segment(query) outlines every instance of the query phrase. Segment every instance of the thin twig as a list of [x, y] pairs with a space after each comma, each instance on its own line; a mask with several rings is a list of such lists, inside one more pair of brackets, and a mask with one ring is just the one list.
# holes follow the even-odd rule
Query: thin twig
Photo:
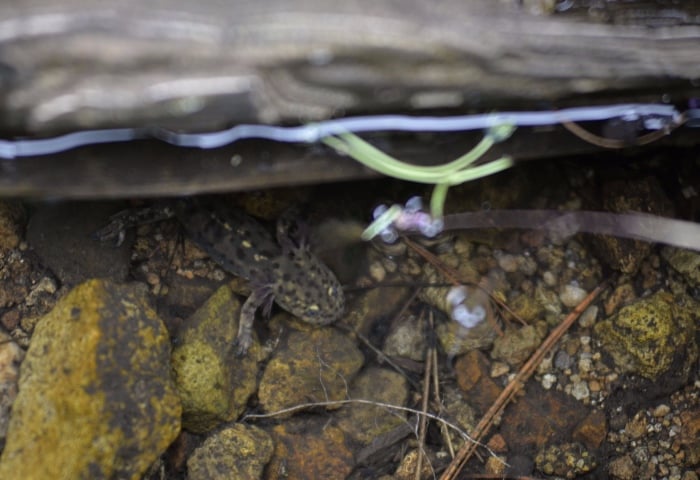
[[[429, 397], [430, 393], [430, 382], [433, 360], [432, 354], [433, 348], [431, 344], [426, 351], [425, 357], [422, 400], [421, 410], [423, 414], [420, 418], [419, 427], [418, 449], [419, 453], [416, 464], [415, 477], [416, 480], [420, 480], [422, 465], [423, 455], [425, 444], [425, 440], [427, 428], [427, 416], [425, 416], [428, 410]], [[430, 310], [429, 315], [431, 325], [432, 323], [432, 310]], [[424, 316], [421, 313], [421, 318]]]
[[[406, 412], [414, 414], [418, 416], [424, 415], [430, 419], [434, 420], [457, 432], [466, 442], [473, 442], [471, 436], [457, 425], [437, 415], [427, 412], [423, 412], [412, 408], [364, 399], [346, 399], [341, 400], [303, 403], [279, 410], [263, 414], [247, 414], [242, 417], [241, 421], [256, 419], [260, 419], [273, 418], [277, 416], [284, 415], [317, 407], [334, 407], [353, 404], [367, 405], [381, 407], [390, 410], [394, 410]], [[480, 444], [476, 445], [485, 448], [493, 457], [498, 458], [496, 454], [485, 445]]]
[[476, 449], [492, 425], [494, 418], [500, 415], [505, 407], [526, 382], [548, 352], [588, 306], [600, 293], [605, 287], [604, 283], [592, 291], [567, 317], [561, 324], [554, 329], [506, 387], [477, 425], [472, 433], [474, 438], [472, 442], [465, 443], [439, 480], [454, 480]]

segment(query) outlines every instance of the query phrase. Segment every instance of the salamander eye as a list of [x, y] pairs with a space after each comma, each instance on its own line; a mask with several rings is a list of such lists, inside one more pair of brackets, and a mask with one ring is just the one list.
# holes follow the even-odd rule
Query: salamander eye
[[309, 318], [313, 318], [317, 317], [320, 313], [320, 309], [318, 305], [315, 304], [310, 306], [305, 310], [305, 316]]

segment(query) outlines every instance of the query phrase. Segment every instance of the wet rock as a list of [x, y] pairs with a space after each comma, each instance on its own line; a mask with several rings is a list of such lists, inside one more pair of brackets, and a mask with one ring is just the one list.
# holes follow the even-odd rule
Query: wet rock
[[[401, 462], [391, 478], [387, 476], [386, 480], [414, 480], [416, 477], [416, 471], [418, 466], [419, 458], [424, 452], [414, 449], [405, 454], [401, 460]], [[423, 457], [421, 464], [421, 473], [420, 478], [423, 479], [433, 478], [434, 472], [431, 468], [432, 461], [427, 461]]]
[[12, 339], [8, 334], [0, 329], [0, 452], [4, 444], [10, 417], [11, 408], [17, 395], [18, 389], [19, 366], [24, 356], [24, 352]]
[[512, 328], [507, 328], [503, 335], [496, 338], [491, 353], [491, 357], [508, 363], [511, 365], [518, 365], [528, 359], [541, 342], [543, 337], [541, 332], [534, 325], [527, 325], [518, 329]]
[[472, 328], [467, 328], [455, 321], [449, 321], [439, 322], [435, 329], [438, 340], [445, 353], [451, 356], [460, 355], [476, 349], [482, 349], [490, 347], [497, 335], [496, 331], [490, 321], [484, 320]]
[[544, 306], [539, 303], [532, 295], [520, 294], [507, 303], [510, 309], [518, 318], [526, 323], [530, 323], [538, 319], [544, 310]]
[[612, 460], [608, 467], [608, 472], [611, 477], [616, 480], [632, 480], [637, 478], [637, 469], [632, 458], [628, 455], [623, 455]]
[[187, 461], [188, 480], [201, 480], [258, 479], [262, 477], [264, 467], [270, 460], [274, 448], [272, 440], [266, 432], [255, 426], [236, 424], [213, 434], [206, 439], [203, 444], [194, 451]]
[[611, 315], [623, 306], [632, 303], [637, 297], [633, 286], [629, 283], [623, 283], [615, 288], [608, 297], [605, 302], [604, 309], [607, 316]]
[[425, 322], [418, 316], [414, 315], [410, 315], [397, 322], [387, 335], [384, 344], [383, 352], [389, 356], [407, 358], [416, 361], [424, 361], [425, 353], [427, 347], [426, 343]]
[[[343, 323], [349, 326], [355, 331], [367, 336], [379, 319], [391, 318], [407, 301], [411, 297], [413, 293], [411, 288], [374, 288], [364, 292], [360, 295], [351, 298], [346, 308], [346, 314], [343, 319]], [[385, 281], [389, 283], [397, 281], [403, 281], [396, 275], [389, 275]]]
[[107, 223], [108, 219], [115, 211], [114, 203], [76, 202], [49, 204], [39, 207], [30, 220], [27, 232], [27, 240], [43, 261], [63, 283], [73, 285], [91, 278], [109, 278], [117, 280], [126, 280], [130, 261], [130, 243], [127, 241], [118, 248], [108, 242], [101, 242], [93, 239], [92, 234]]
[[[335, 416], [338, 420], [338, 426], [346, 432], [353, 440], [365, 445], [369, 444], [373, 439], [389, 431], [405, 422], [405, 413], [400, 411], [392, 411], [386, 407], [363, 404], [348, 404]], [[405, 407], [408, 395], [408, 385], [406, 379], [401, 375], [391, 370], [373, 367], [366, 370], [356, 377], [351, 386], [349, 398], [367, 400], [400, 407]]]
[[353, 453], [349, 448], [349, 439], [343, 430], [329, 423], [327, 418], [317, 417], [310, 417], [301, 419], [291, 419], [282, 424], [273, 427], [268, 431], [273, 439], [275, 446], [273, 456], [266, 469], [266, 480], [303, 479], [331, 479], [346, 478], [354, 466]]
[[488, 361], [484, 354], [477, 350], [473, 350], [457, 358], [454, 366], [457, 382], [460, 389], [473, 407], [485, 412], [493, 403], [500, 393], [501, 389], [490, 376], [490, 366]]
[[[602, 200], [602, 210], [618, 213], [640, 212], [665, 216], [672, 214], [670, 204], [657, 180], [651, 177], [640, 179], [631, 179], [619, 181], [610, 181], [603, 185], [601, 194]], [[651, 250], [652, 243], [616, 237], [596, 235], [592, 239], [592, 244], [601, 260], [612, 268], [626, 274], [634, 274], [639, 268], [641, 263]]]
[[600, 410], [595, 410], [588, 415], [582, 422], [577, 425], [572, 434], [573, 440], [581, 443], [590, 449], [594, 450], [600, 447], [605, 438], [607, 430], [607, 424], [604, 412]]
[[[318, 328], [309, 327], [307, 331], [291, 331], [281, 342], [267, 365], [260, 381], [258, 396], [261, 407], [267, 412], [273, 412], [304, 403], [338, 400], [347, 398], [349, 384], [364, 362], [364, 357], [352, 340], [332, 327]], [[288, 318], [288, 314], [280, 314], [281, 317]]]
[[615, 316], [596, 325], [594, 331], [604, 346], [612, 356], [617, 366], [626, 372], [637, 373], [649, 379], [654, 380], [667, 371], [675, 358], [681, 365], [674, 374], [679, 378], [687, 378], [698, 355], [698, 348], [693, 334], [698, 314], [698, 308], [690, 298], [675, 299], [668, 293], [660, 291], [623, 308]]
[[137, 286], [126, 286], [98, 280], [91, 280], [73, 289], [38, 324], [21, 370], [18, 395], [13, 407], [5, 449], [0, 460], [0, 478], [125, 478], [138, 479], [175, 438], [180, 430], [180, 402], [170, 378], [170, 348], [168, 334], [161, 321], [148, 305], [144, 288]]
[[13, 307], [22, 303], [32, 288], [32, 266], [20, 251], [16, 250], [11, 250], [6, 252], [0, 252], [0, 308]]
[[259, 344], [255, 338], [246, 356], [236, 357], [234, 345], [237, 335], [241, 303], [233, 294], [227, 284], [217, 290], [202, 307], [198, 309], [186, 323], [186, 327], [180, 332], [178, 346], [173, 350], [172, 362], [175, 381], [183, 406], [183, 427], [195, 433], [206, 432], [220, 423], [233, 420], [239, 416], [245, 408], [249, 397], [254, 393], [256, 386], [256, 378], [261, 352]]
[[0, 201], [0, 252], [5, 252], [12, 249], [17, 248], [21, 240], [22, 234], [22, 229], [20, 222], [24, 215], [24, 210], [19, 202], [5, 201]]
[[[475, 413], [465, 397], [459, 390], [446, 384], [442, 391], [442, 395], [443, 413], [458, 427], [464, 432], [472, 432], [476, 424]], [[454, 447], [459, 449], [465, 440], [455, 431], [449, 428], [448, 435], [451, 437]]]
[[567, 284], [562, 287], [559, 293], [559, 297], [563, 305], [570, 308], [573, 308], [580, 304], [586, 297], [588, 294], [585, 289], [575, 285]]
[[693, 251], [672, 247], [663, 247], [661, 254], [668, 264], [682, 275], [690, 285], [700, 286], [700, 253]]
[[576, 443], [566, 443], [561, 445], [551, 445], [540, 451], [535, 458], [536, 465], [539, 470], [548, 475], [554, 475], [570, 479], [591, 472], [596, 466], [596, 461], [594, 457], [583, 445]]

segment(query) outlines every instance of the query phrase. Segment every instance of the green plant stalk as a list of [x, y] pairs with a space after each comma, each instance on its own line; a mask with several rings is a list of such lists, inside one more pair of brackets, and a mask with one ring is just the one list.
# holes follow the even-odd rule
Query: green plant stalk
[[405, 180], [431, 184], [443, 181], [453, 173], [466, 167], [479, 159], [495, 142], [493, 136], [488, 134], [470, 151], [451, 162], [437, 166], [416, 166], [398, 160], [386, 154], [354, 134], [348, 133], [335, 137], [325, 137], [322, 141], [333, 148], [352, 157], [366, 166], [386, 175]]
[[513, 164], [513, 159], [507, 156], [503, 157], [483, 165], [471, 168], [465, 171], [456, 172], [450, 177], [448, 182], [436, 184], [431, 196], [430, 209], [433, 218], [443, 218], [444, 212], [444, 206], [449, 186], [458, 184], [497, 173], [503, 170], [510, 168]]
[[[452, 161], [442, 165], [434, 166], [419, 166], [406, 163], [396, 159], [383, 152], [354, 134], [346, 133], [336, 136], [331, 136], [321, 139], [324, 143], [341, 153], [345, 153], [366, 166], [386, 175], [404, 180], [436, 185], [431, 196], [430, 210], [433, 218], [442, 218], [444, 213], [444, 205], [449, 186], [459, 184], [499, 172], [513, 165], [513, 161], [510, 157], [504, 156], [491, 162], [475, 167], [468, 167], [482, 157], [494, 143], [501, 141], [509, 137], [516, 128], [511, 125], [500, 125], [491, 128], [474, 148], [465, 154]], [[376, 220], [365, 232], [372, 231], [374, 237], [381, 229]]]

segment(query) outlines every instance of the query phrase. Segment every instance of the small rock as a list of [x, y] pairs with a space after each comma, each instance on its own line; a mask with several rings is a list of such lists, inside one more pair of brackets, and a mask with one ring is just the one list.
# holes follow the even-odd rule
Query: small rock
[[543, 310], [544, 309], [542, 305], [538, 303], [532, 295], [520, 294], [508, 302], [510, 310], [522, 321], [526, 323], [532, 323], [540, 317]]
[[502, 254], [497, 257], [497, 261], [500, 268], [504, 271], [508, 273], [512, 273], [517, 271], [519, 267], [519, 258], [514, 255], [508, 254]]
[[503, 336], [497, 337], [494, 341], [494, 345], [491, 354], [492, 358], [504, 361], [512, 365], [518, 365], [527, 360], [541, 342], [542, 338], [535, 326], [531, 325], [527, 325], [519, 329], [507, 328]]
[[623, 455], [625, 456], [615, 458], [609, 463], [608, 472], [613, 479], [618, 480], [633, 480], [637, 478], [637, 469], [632, 458], [628, 455]]
[[425, 331], [425, 323], [419, 316], [413, 315], [408, 315], [401, 321], [396, 323], [393, 329], [389, 331], [385, 339], [383, 351], [386, 355], [396, 357], [407, 358], [416, 361], [424, 361], [425, 353], [427, 347]]
[[472, 328], [466, 328], [456, 321], [439, 322], [435, 329], [438, 340], [445, 353], [452, 356], [459, 355], [475, 349], [482, 349], [490, 347], [497, 335], [496, 331], [488, 320], [484, 320]]
[[496, 477], [500, 477], [504, 475], [506, 468], [507, 464], [503, 457], [497, 456], [489, 456], [486, 461], [485, 467], [484, 467], [486, 475], [492, 475]]
[[536, 455], [535, 460], [538, 469], [548, 475], [555, 475], [566, 478], [571, 479], [577, 476], [591, 472], [597, 465], [594, 456], [582, 445], [578, 443], [568, 443], [560, 445], [552, 445], [543, 449]]
[[24, 303], [28, 306], [33, 306], [37, 304], [39, 300], [42, 295], [51, 295], [55, 293], [57, 289], [56, 284], [54, 280], [48, 277], [43, 277], [31, 290], [27, 296]]
[[552, 388], [552, 386], [556, 384], [557, 382], [557, 378], [555, 375], [551, 374], [547, 374], [543, 375], [541, 383], [544, 389], [548, 390]]
[[0, 202], [0, 252], [5, 252], [12, 249], [17, 248], [21, 240], [22, 227], [20, 221], [24, 215], [24, 210], [21, 204], [18, 202], [4, 200]]
[[586, 373], [590, 372], [593, 368], [593, 364], [592, 359], [588, 356], [584, 356], [582, 355], [578, 362], [578, 368], [580, 373]]
[[554, 367], [560, 371], [564, 371], [570, 368], [573, 362], [573, 360], [569, 354], [564, 350], [560, 350], [555, 354], [554, 361]]
[[[387, 407], [364, 404], [347, 404], [336, 414], [337, 424], [344, 431], [355, 441], [364, 446], [368, 445], [375, 438], [390, 431], [399, 425], [405, 422], [405, 413], [400, 411], [393, 411], [387, 412]], [[401, 407], [405, 406], [408, 396], [408, 385], [405, 378], [392, 370], [373, 367], [362, 372], [352, 383], [348, 397]]]
[[322, 416], [313, 416], [306, 418], [293, 418], [273, 427], [267, 429], [275, 444], [273, 456], [265, 470], [265, 480], [308, 479], [340, 479], [345, 478], [349, 475], [355, 464], [352, 451], [349, 447], [351, 442], [346, 433]]
[[548, 270], [549, 271], [545, 271], [542, 275], [542, 279], [546, 286], [550, 287], [554, 287], [557, 283], [557, 279], [555, 275], [550, 271]]
[[304, 403], [340, 400], [347, 398], [347, 386], [364, 363], [364, 357], [352, 340], [334, 328], [311, 328], [307, 331], [292, 331], [282, 341], [266, 366], [261, 379], [258, 391], [259, 404], [265, 412], [274, 412]]
[[586, 297], [588, 294], [584, 289], [578, 286], [569, 284], [564, 286], [563, 286], [559, 293], [559, 297], [563, 305], [564, 305], [570, 308], [573, 308], [580, 304]]
[[506, 374], [510, 371], [510, 367], [507, 363], [501, 362], [494, 362], [491, 366], [491, 374], [490, 374], [492, 378], [496, 378]]
[[[474, 410], [466, 400], [465, 396], [457, 389], [451, 386], [445, 385], [442, 391], [442, 407], [444, 414], [450, 418], [454, 424], [465, 432], [470, 432], [474, 430], [476, 423]], [[450, 428], [449, 433], [454, 445], [458, 448], [464, 443], [464, 439]]]
[[235, 424], [208, 437], [201, 446], [194, 450], [187, 462], [188, 480], [203, 480], [258, 479], [262, 478], [264, 468], [271, 458], [273, 451], [273, 445], [272, 440], [266, 432], [255, 426], [239, 424]]
[[583, 328], [589, 328], [593, 326], [596, 322], [599, 309], [597, 305], [592, 305], [585, 309], [578, 321], [579, 325]]
[[92, 280], [76, 287], [56, 304], [55, 308], [38, 323], [21, 369], [18, 395], [14, 403], [7, 436], [7, 443], [0, 462], [0, 478], [140, 478], [178, 435], [180, 428], [181, 407], [170, 373], [170, 344], [167, 330], [148, 304], [145, 289], [137, 285], [121, 285], [98, 280]]
[[12, 340], [11, 336], [0, 329], [0, 448], [4, 444], [10, 418], [11, 409], [18, 392], [18, 385], [19, 367], [21, 362], [24, 357], [24, 351]]
[[635, 439], [639, 439], [647, 434], [647, 430], [648, 422], [646, 417], [643, 411], [636, 414], [625, 426], [625, 431], [630, 438]]
[[583, 443], [588, 449], [597, 450], [605, 439], [607, 431], [607, 425], [605, 413], [600, 410], [595, 410], [588, 415], [582, 422], [577, 425], [572, 434], [572, 440]]
[[669, 405], [664, 404], [660, 404], [653, 410], [652, 415], [657, 418], [659, 418], [663, 417], [669, 413], [670, 413], [671, 409]]
[[664, 247], [661, 252], [662, 256], [668, 263], [673, 268], [681, 274], [691, 285], [700, 286], [700, 255], [698, 252], [672, 247]]
[[605, 302], [604, 306], [605, 314], [610, 316], [620, 308], [631, 303], [637, 299], [634, 288], [630, 283], [623, 283], [615, 288]]
[[[415, 473], [418, 465], [419, 457], [423, 455], [425, 451], [414, 449], [403, 455], [402, 459], [393, 476], [380, 477], [379, 480], [414, 480], [416, 476]], [[434, 472], [431, 467], [432, 461], [427, 461], [423, 457], [421, 464], [421, 479], [426, 478], [431, 478]]]
[[580, 381], [573, 384], [571, 391], [571, 395], [575, 398], [580, 401], [589, 398], [590, 392], [587, 383], [584, 381]]
[[369, 273], [371, 278], [376, 282], [381, 282], [385, 279], [386, 275], [386, 271], [381, 262], [379, 261], [375, 261], [370, 264], [369, 269]]
[[179, 335], [179, 342], [172, 355], [172, 362], [174, 377], [183, 406], [183, 427], [195, 433], [203, 433], [223, 422], [233, 420], [239, 416], [245, 408], [249, 397], [255, 392], [258, 363], [262, 354], [256, 338], [245, 356], [236, 359], [234, 345], [238, 330], [241, 303], [233, 294], [228, 285], [223, 285], [192, 316], [186, 323], [186, 327]]

